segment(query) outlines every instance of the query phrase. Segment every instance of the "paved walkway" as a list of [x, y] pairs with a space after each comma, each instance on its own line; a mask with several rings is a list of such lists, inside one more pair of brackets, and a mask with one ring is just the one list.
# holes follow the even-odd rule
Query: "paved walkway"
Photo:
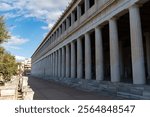
[[30, 87], [34, 90], [35, 94], [34, 96], [34, 100], [109, 100], [113, 99], [113, 100], [117, 99], [121, 99], [121, 98], [108, 95], [107, 93], [101, 92], [103, 93], [98, 93], [82, 91], [77, 89], [71, 88], [70, 87], [61, 85], [57, 83], [55, 83], [51, 81], [41, 79], [30, 77], [29, 78], [29, 83]]

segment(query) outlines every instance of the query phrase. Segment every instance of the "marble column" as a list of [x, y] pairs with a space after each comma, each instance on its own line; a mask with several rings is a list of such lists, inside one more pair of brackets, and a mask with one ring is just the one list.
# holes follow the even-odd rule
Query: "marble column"
[[145, 35], [146, 43], [146, 50], [147, 62], [147, 66], [148, 78], [150, 78], [150, 33], [148, 32], [143, 35]]
[[51, 54], [51, 77], [53, 77], [53, 54]]
[[46, 62], [47, 66], [46, 70], [47, 68], [46, 73], [46, 78], [48, 78], [49, 74], [50, 65], [48, 64], [50, 64], [49, 57], [48, 55], [47, 57], [47, 64]]
[[58, 77], [58, 51], [56, 51], [56, 63], [55, 72], [55, 76]]
[[56, 70], [57, 70], [56, 68], [57, 64], [56, 66], [57, 58], [56, 54], [58, 53], [54, 52], [54, 77], [56, 77]]
[[119, 56], [119, 48], [118, 35], [117, 22], [115, 18], [113, 18], [109, 20], [109, 25], [110, 41], [110, 62], [111, 66], [110, 64], [111, 68], [111, 82], [120, 82], [120, 71]]
[[85, 35], [85, 79], [92, 79], [92, 67], [91, 54], [91, 44], [90, 35], [91, 34], [87, 33]]
[[75, 78], [76, 76], [76, 61], [75, 48], [75, 43], [73, 42], [71, 42], [71, 78]]
[[65, 51], [65, 47], [62, 47], [62, 65], [61, 72], [62, 70], [61, 75], [61, 77], [65, 77], [65, 71], [66, 69], [65, 64], [66, 64], [65, 57], [66, 59], [65, 55], [66, 55]]
[[82, 41], [79, 37], [79, 39], [77, 39], [77, 78], [83, 78], [83, 54], [82, 45]]
[[77, 19], [79, 19], [81, 15], [81, 8], [78, 4], [77, 9]]
[[145, 84], [146, 82], [145, 74], [144, 57], [143, 43], [142, 34], [141, 22], [140, 15], [140, 10], [138, 6], [139, 5], [134, 5], [129, 8], [130, 19], [130, 23], [131, 39], [131, 45], [132, 59], [132, 63], [133, 79], [133, 83], [136, 84]]
[[61, 73], [61, 50], [59, 48], [58, 53], [58, 77], [60, 77]]
[[45, 73], [46, 75], [45, 69], [46, 63], [46, 59], [44, 57], [43, 63], [44, 61], [43, 68], [43, 79], [45, 79]]
[[51, 77], [53, 77], [53, 52], [51, 55]]
[[61, 27], [59, 27], [59, 38], [61, 34]]
[[88, 11], [89, 7], [90, 3], [89, 5], [89, 0], [85, 0], [85, 11]]
[[66, 21], [66, 31], [69, 27], [69, 18], [67, 18]]
[[63, 21], [62, 26], [62, 33], [65, 32], [65, 23]]
[[69, 45], [66, 45], [66, 77], [70, 77], [70, 50]]
[[73, 25], [75, 20], [75, 16], [73, 12], [71, 14], [71, 25]]
[[101, 28], [97, 27], [95, 29], [95, 43], [96, 57], [96, 80], [102, 81], [104, 78], [104, 67], [103, 62], [104, 64], [103, 57], [103, 50], [102, 35]]
[[49, 76], [51, 76], [52, 67], [51, 54], [49, 56], [50, 65], [49, 63]]
[[55, 77], [55, 52], [53, 52], [53, 77]]
[[48, 60], [46, 56], [45, 59], [45, 80], [47, 76], [48, 64]]

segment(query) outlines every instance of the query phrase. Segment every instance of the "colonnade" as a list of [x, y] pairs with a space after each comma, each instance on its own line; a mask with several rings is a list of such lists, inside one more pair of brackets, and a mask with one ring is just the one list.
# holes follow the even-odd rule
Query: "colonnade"
[[[92, 79], [92, 60], [91, 41], [92, 37], [90, 35], [90, 31], [89, 31], [82, 35], [73, 41], [55, 51], [48, 56], [48, 59], [44, 59], [40, 61], [33, 66], [33, 71], [39, 71], [39, 75], [42, 74], [42, 70], [45, 70], [44, 73], [46, 76], [46, 72], [49, 77], [56, 77], [75, 78], [79, 78]], [[129, 10], [130, 34], [131, 48], [132, 69], [133, 79], [133, 84], [145, 84], [146, 82], [144, 54], [143, 43], [142, 31], [141, 24], [141, 19], [139, 6], [135, 4], [131, 6], [128, 10]], [[121, 53], [118, 32], [119, 32], [117, 24], [118, 17], [113, 16], [115, 17], [110, 18], [108, 22], [109, 26], [109, 34], [110, 56], [110, 72], [111, 82], [120, 82], [121, 80], [121, 64], [120, 55]], [[104, 59], [103, 55], [106, 51], [103, 51], [103, 39], [104, 41], [102, 30], [103, 25], [99, 24], [94, 28], [95, 36], [95, 74], [96, 80], [101, 81], [105, 80], [104, 79]], [[148, 75], [150, 76], [150, 33], [145, 33], [146, 42], [147, 62]], [[83, 42], [81, 37], [85, 37]], [[45, 64], [41, 61], [46, 60]], [[83, 46], [84, 44], [84, 48], [83, 50]]]

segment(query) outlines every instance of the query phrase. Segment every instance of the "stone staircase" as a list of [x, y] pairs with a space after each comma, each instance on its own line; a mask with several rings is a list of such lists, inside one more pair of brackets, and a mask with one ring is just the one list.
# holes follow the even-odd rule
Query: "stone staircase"
[[18, 94], [17, 100], [23, 100], [23, 96], [22, 92], [19, 91]]

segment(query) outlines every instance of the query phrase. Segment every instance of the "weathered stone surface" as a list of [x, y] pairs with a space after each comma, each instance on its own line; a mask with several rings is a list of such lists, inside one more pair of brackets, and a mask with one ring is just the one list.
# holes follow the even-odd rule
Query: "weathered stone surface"
[[15, 89], [5, 89], [0, 91], [0, 96], [9, 96], [14, 95], [15, 97], [16, 91]]
[[131, 88], [130, 91], [131, 94], [140, 95], [142, 96], [143, 91], [142, 90], [134, 89], [136, 88]]
[[23, 77], [22, 83], [22, 87], [27, 86], [28, 86], [28, 77]]
[[34, 92], [31, 88], [27, 88], [25, 92], [23, 94], [23, 99], [26, 100], [33, 100]]
[[143, 94], [144, 97], [149, 97], [150, 99], [150, 91], [144, 91]]
[[[18, 95], [23, 93], [24, 94], [24, 98], [22, 99], [25, 99], [32, 100], [33, 98], [34, 93], [32, 89], [28, 86], [28, 77], [19, 77], [21, 78], [17, 77], [13, 77], [10, 82], [5, 83], [5, 84], [4, 86], [0, 86], [0, 100], [16, 100], [18, 99]], [[21, 91], [19, 94], [18, 91]]]
[[16, 100], [16, 97], [14, 96], [2, 96], [4, 97], [0, 97], [0, 100]]

